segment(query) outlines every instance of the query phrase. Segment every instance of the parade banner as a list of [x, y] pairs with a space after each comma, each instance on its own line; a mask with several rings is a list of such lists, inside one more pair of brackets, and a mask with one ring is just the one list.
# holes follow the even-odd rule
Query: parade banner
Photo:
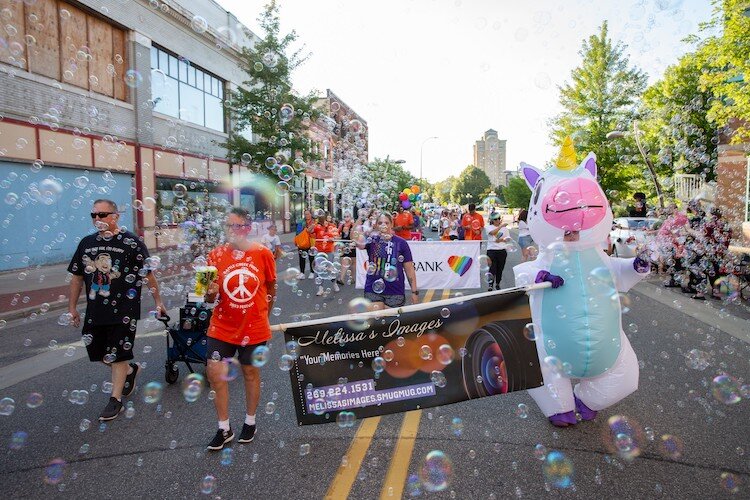
[[[465, 289], [480, 288], [480, 271], [479, 267], [480, 241], [408, 241], [415, 267], [419, 289]], [[365, 284], [368, 261], [367, 251], [357, 249], [356, 254], [356, 288], [363, 289]], [[405, 287], [409, 288], [408, 279]]]
[[299, 425], [317, 424], [337, 421], [344, 425], [357, 419], [443, 405], [542, 386], [543, 382], [535, 342], [523, 330], [531, 322], [526, 288], [515, 288], [380, 311], [274, 326], [275, 330], [284, 330], [287, 351], [294, 359], [290, 371], [292, 392]]

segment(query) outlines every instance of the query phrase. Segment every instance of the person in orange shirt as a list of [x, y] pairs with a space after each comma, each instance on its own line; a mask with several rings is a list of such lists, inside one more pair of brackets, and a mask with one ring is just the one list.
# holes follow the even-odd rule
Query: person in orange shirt
[[393, 229], [396, 235], [408, 241], [411, 237], [411, 231], [414, 226], [414, 220], [412, 215], [409, 211], [404, 209], [403, 206], [399, 205], [397, 214], [394, 218], [394, 225]]
[[273, 253], [265, 246], [248, 238], [253, 223], [247, 211], [238, 207], [231, 209], [225, 223], [227, 243], [212, 250], [207, 257], [208, 264], [217, 268], [217, 279], [209, 285], [205, 299], [209, 303], [214, 302], [218, 295], [219, 301], [213, 312], [207, 334], [207, 374], [210, 384], [216, 395], [214, 401], [220, 428], [206, 449], [219, 450], [235, 438], [229, 424], [229, 409], [228, 372], [232, 359], [237, 353], [245, 384], [246, 417], [238, 442], [247, 443], [252, 441], [256, 432], [255, 415], [260, 395], [260, 366], [265, 363], [267, 349], [264, 344], [271, 338], [270, 322], [268, 315], [273, 306], [276, 293], [276, 267]]
[[[339, 234], [338, 229], [329, 213], [319, 217], [318, 222], [314, 229], [315, 241], [315, 245], [317, 252], [314, 260], [318, 261], [318, 255], [324, 256], [326, 260], [333, 262], [334, 245]], [[333, 283], [333, 290], [337, 293], [340, 289], [338, 284], [334, 272]], [[325, 293], [322, 283], [320, 284], [316, 295], [321, 296]]]
[[465, 233], [465, 240], [482, 240], [482, 231], [485, 225], [484, 220], [481, 214], [476, 213], [476, 205], [471, 202], [468, 206], [468, 213], [463, 216], [461, 225], [463, 226]]

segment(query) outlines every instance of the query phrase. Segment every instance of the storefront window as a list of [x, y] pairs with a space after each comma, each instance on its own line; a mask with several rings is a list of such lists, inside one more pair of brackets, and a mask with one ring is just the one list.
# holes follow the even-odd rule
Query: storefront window
[[223, 132], [225, 128], [223, 101], [224, 93], [224, 81], [194, 65], [185, 59], [179, 59], [175, 56], [156, 46], [151, 47], [151, 61], [152, 99], [155, 111], [206, 127]]
[[210, 182], [201, 182], [162, 178], [157, 178], [156, 186], [157, 214], [157, 225], [169, 225], [178, 224], [188, 221], [196, 221], [204, 219], [218, 219], [222, 218], [230, 206], [230, 193], [222, 190], [221, 186], [217, 186]]

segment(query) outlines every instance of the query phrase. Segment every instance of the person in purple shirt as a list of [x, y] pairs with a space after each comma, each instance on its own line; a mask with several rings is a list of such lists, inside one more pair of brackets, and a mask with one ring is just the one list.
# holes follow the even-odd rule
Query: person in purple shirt
[[412, 303], [419, 303], [419, 297], [415, 268], [408, 242], [404, 239], [393, 234], [393, 219], [390, 214], [384, 213], [378, 218], [376, 228], [378, 232], [367, 239], [361, 234], [357, 241], [357, 247], [368, 252], [367, 274], [364, 291], [364, 297], [372, 302], [372, 310], [405, 306], [405, 286], [404, 273], [409, 281], [411, 291]]

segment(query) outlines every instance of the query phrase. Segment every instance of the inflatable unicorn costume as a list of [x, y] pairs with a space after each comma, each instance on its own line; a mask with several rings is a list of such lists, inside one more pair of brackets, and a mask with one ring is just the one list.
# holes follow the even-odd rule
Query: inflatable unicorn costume
[[[639, 372], [638, 362], [621, 325], [620, 292], [626, 292], [650, 272], [648, 263], [639, 257], [632, 259], [611, 258], [604, 253], [602, 246], [611, 229], [613, 216], [605, 195], [596, 179], [596, 157], [592, 152], [577, 166], [573, 142], [566, 137], [556, 165], [544, 171], [521, 163], [522, 174], [532, 191], [527, 221], [531, 235], [540, 248], [537, 259], [514, 267], [516, 284], [520, 286], [548, 281], [553, 287], [530, 291], [530, 302], [538, 352], [546, 386], [528, 391], [542, 411], [555, 426], [563, 427], [577, 423], [576, 411], [585, 420], [592, 420], [599, 411], [616, 403], [637, 389]], [[574, 389], [570, 378], [580, 379]]]

